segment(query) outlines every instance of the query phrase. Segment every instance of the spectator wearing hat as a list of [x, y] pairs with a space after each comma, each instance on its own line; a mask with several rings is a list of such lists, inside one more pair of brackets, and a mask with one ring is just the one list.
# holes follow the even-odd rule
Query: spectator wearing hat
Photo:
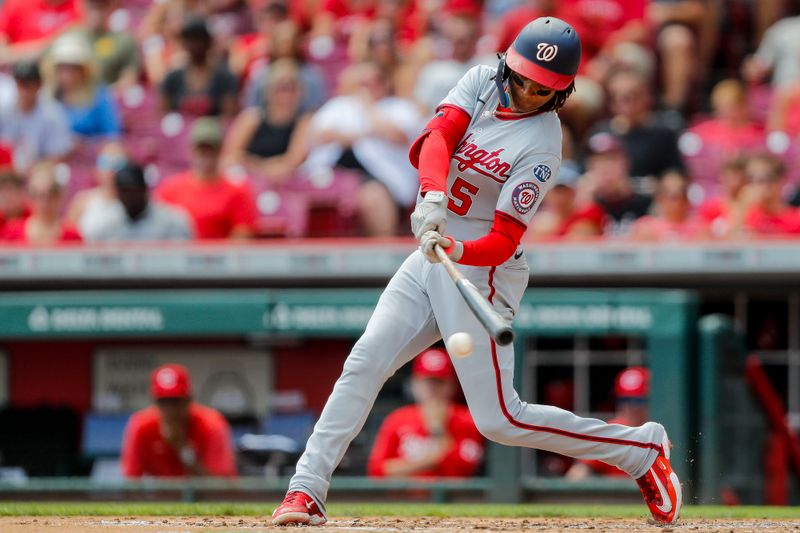
[[[616, 412], [614, 416], [608, 423], [636, 427], [646, 423], [649, 419], [649, 412], [648, 408], [650, 373], [646, 367], [630, 367], [618, 374], [615, 381]], [[607, 476], [628, 476], [625, 473], [615, 467], [598, 460], [590, 461], [576, 461], [566, 474], [567, 479], [578, 480], [584, 479], [593, 474]]]
[[21, 62], [15, 64], [12, 69], [16, 87], [16, 99], [13, 105], [5, 109], [0, 109], [0, 139], [14, 148], [13, 165], [16, 171], [25, 173], [37, 162], [57, 162], [63, 160], [74, 146], [69, 121], [62, 106], [41, 93], [42, 81], [39, 67], [36, 62]]
[[131, 163], [127, 163], [114, 173], [113, 182], [120, 209], [108, 210], [102, 224], [98, 225], [98, 230], [90, 240], [119, 242], [123, 241], [175, 241], [190, 240], [193, 236], [190, 218], [183, 210], [177, 209], [159, 202], [150, 200], [148, 187], [145, 179], [144, 170], [139, 166]]
[[254, 236], [257, 210], [252, 192], [246, 185], [233, 183], [220, 173], [219, 167], [222, 138], [222, 130], [218, 120], [210, 117], [203, 117], [195, 121], [190, 131], [191, 153], [191, 169], [168, 178], [159, 184], [155, 192], [156, 198], [166, 203], [184, 209], [192, 218], [197, 239], [204, 239], [248, 238]]
[[17, 218], [6, 223], [3, 228], [1, 238], [5, 240], [18, 242], [33, 245], [48, 245], [65, 242], [81, 241], [81, 236], [74, 227], [63, 222], [60, 216], [63, 199], [63, 188], [56, 178], [55, 168], [52, 164], [42, 163], [32, 168], [27, 186], [28, 200], [30, 207], [30, 215], [24, 218]]
[[98, 68], [99, 80], [111, 88], [118, 89], [130, 86], [137, 82], [139, 73], [138, 45], [134, 39], [129, 33], [122, 31], [115, 31], [110, 28], [110, 17], [121, 4], [120, 0], [84, 0], [85, 10], [85, 22], [76, 29], [76, 33], [89, 41], [92, 51], [94, 60]]
[[174, 111], [191, 117], [210, 116], [230, 117], [235, 113], [237, 105], [237, 81], [224, 62], [218, 62], [212, 52], [214, 41], [204, 19], [190, 18], [183, 23], [180, 35], [181, 44], [187, 55], [187, 64], [168, 73], [161, 86], [161, 103], [163, 111]]
[[139, 478], [143, 476], [164, 477], [215, 476], [233, 477], [237, 475], [230, 426], [222, 415], [214, 409], [198, 404], [192, 400], [192, 386], [189, 374], [185, 367], [175, 364], [167, 364], [156, 369], [151, 376], [151, 395], [156, 404], [132, 414], [124, 433], [121, 455], [121, 466], [124, 477]]
[[603, 233], [610, 236], [623, 236], [627, 234], [633, 222], [648, 213], [651, 205], [651, 197], [635, 191], [629, 172], [629, 161], [618, 139], [608, 133], [597, 133], [589, 138], [587, 145], [588, 155], [586, 162], [587, 172], [581, 179], [586, 185], [585, 194], [603, 209], [606, 215], [606, 226]]
[[59, 37], [54, 43], [49, 53], [49, 60], [52, 66], [52, 81], [50, 89], [52, 94], [65, 108], [72, 132], [86, 139], [111, 139], [120, 137], [121, 128], [118, 108], [108, 88], [97, 79], [96, 67], [91, 46], [86, 37], [72, 32]]
[[0, 65], [14, 63], [25, 60], [32, 60], [38, 58], [56, 36], [82, 19], [81, 0], [5, 0], [0, 7]]
[[689, 184], [689, 179], [682, 173], [676, 171], [667, 173], [660, 178], [654, 198], [654, 214], [646, 215], [635, 221], [631, 229], [631, 237], [636, 240], [649, 241], [663, 241], [702, 238], [708, 236], [707, 226], [702, 219], [693, 213], [688, 194]]
[[563, 239], [570, 240], [591, 238], [601, 236], [606, 225], [605, 214], [589, 195], [582, 192], [585, 185], [581, 182], [580, 167], [575, 159], [576, 155], [574, 136], [570, 129], [562, 123], [562, 162], [556, 183], [543, 201], [542, 209], [534, 216], [529, 230], [526, 234], [526, 240], [550, 240]]
[[468, 477], [474, 474], [480, 463], [483, 455], [483, 441], [466, 407], [454, 402], [453, 398], [457, 390], [455, 371], [446, 350], [431, 348], [421, 353], [413, 363], [411, 388], [415, 403], [392, 412], [384, 421], [379, 430], [368, 461], [368, 475], [375, 477]]

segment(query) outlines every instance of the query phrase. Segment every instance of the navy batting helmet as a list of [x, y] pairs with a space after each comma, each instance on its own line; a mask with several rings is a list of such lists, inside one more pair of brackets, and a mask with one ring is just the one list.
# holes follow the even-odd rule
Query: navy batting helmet
[[578, 34], [572, 26], [560, 19], [553, 17], [541, 17], [530, 22], [522, 29], [501, 60], [496, 80], [503, 100], [505, 96], [502, 84], [509, 75], [506, 67], [544, 86], [560, 91], [566, 90], [572, 85], [580, 64], [581, 52], [581, 44]]

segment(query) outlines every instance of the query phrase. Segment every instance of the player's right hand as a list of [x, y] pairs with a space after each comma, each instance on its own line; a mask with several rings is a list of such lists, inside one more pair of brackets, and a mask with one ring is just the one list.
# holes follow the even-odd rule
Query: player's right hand
[[444, 249], [449, 257], [454, 261], [458, 261], [463, 253], [463, 245], [460, 241], [450, 240], [452, 239], [441, 235], [436, 231], [431, 230], [424, 233], [420, 240], [420, 250], [427, 260], [432, 263], [437, 263], [441, 262], [434, 248], [437, 245]]
[[442, 235], [444, 234], [446, 223], [448, 197], [442, 191], [431, 191], [426, 193], [423, 199], [416, 207], [410, 218], [411, 222], [412, 231], [417, 240], [421, 241], [423, 235], [429, 231], [435, 231]]

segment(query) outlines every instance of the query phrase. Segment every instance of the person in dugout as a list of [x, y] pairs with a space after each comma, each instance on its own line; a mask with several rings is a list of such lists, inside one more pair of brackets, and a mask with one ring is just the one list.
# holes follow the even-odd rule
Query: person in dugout
[[125, 429], [121, 455], [121, 469], [126, 478], [139, 478], [143, 476], [163, 477], [212, 476], [233, 477], [237, 475], [230, 426], [218, 411], [192, 401], [192, 381], [186, 368], [176, 364], [167, 364], [157, 368], [151, 375], [151, 394], [156, 404], [132, 414]]
[[448, 354], [441, 348], [431, 348], [418, 355], [413, 364], [411, 388], [415, 403], [395, 410], [385, 419], [379, 430], [368, 461], [368, 475], [374, 477], [468, 477], [474, 474], [483, 457], [483, 440], [474, 423], [468, 409], [453, 400], [457, 390], [456, 375]]
[[[638, 366], [628, 368], [619, 373], [615, 380], [615, 395], [617, 404], [615, 416], [609, 423], [634, 427], [639, 426], [648, 420], [649, 411], [648, 407], [650, 374], [648, 368]], [[611, 476], [626, 476], [626, 474], [617, 468], [601, 461], [591, 460], [587, 461], [576, 461], [566, 473], [567, 480], [582, 480], [592, 475]]]

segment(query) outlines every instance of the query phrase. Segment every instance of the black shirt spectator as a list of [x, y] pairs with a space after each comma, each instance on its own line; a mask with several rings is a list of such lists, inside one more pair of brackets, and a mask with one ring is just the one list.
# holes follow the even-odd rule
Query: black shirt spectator
[[188, 62], [184, 67], [171, 71], [164, 80], [161, 87], [162, 105], [165, 111], [175, 111], [192, 116], [230, 116], [235, 112], [236, 104], [237, 81], [224, 63], [215, 61], [212, 53], [213, 39], [203, 19], [189, 19], [181, 28], [181, 42], [188, 55]]
[[603, 209], [607, 216], [607, 223], [606, 234], [613, 235], [627, 232], [630, 226], [635, 220], [648, 214], [651, 204], [651, 197], [636, 193], [631, 193], [627, 195], [619, 197], [604, 197], [597, 194], [594, 198], [595, 202]]
[[620, 141], [629, 161], [630, 176], [636, 181], [646, 176], [657, 177], [671, 170], [684, 170], [684, 165], [677, 146], [677, 136], [673, 131], [658, 121], [651, 111], [651, 95], [646, 81], [638, 72], [631, 70], [623, 70], [613, 74], [608, 82], [609, 102], [612, 114], [611, 118], [598, 124], [592, 133], [606, 132], [614, 135]]
[[185, 69], [174, 70], [167, 75], [162, 86], [162, 92], [167, 103], [168, 110], [195, 116], [217, 116], [223, 113], [222, 105], [225, 98], [236, 94], [237, 88], [236, 80], [223, 64], [219, 64], [212, 71], [206, 85], [198, 90], [190, 87], [187, 83], [186, 77], [187, 73]]
[[633, 125], [629, 128], [615, 127], [614, 120], [609, 120], [599, 123], [592, 133], [605, 132], [613, 134], [619, 139], [630, 162], [630, 174], [635, 179], [647, 176], [657, 177], [671, 170], [680, 170], [685, 167], [677, 146], [677, 137], [673, 131], [656, 123], [654, 119], [649, 119], [646, 123]]

